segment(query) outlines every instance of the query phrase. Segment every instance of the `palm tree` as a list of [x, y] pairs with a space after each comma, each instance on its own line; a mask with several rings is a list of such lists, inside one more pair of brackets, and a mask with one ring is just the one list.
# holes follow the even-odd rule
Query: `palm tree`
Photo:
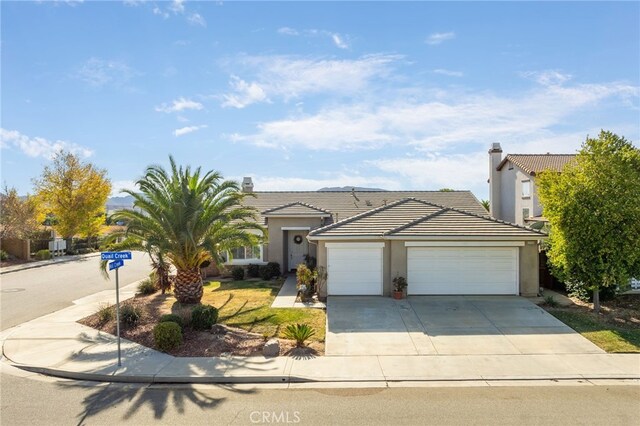
[[203, 293], [202, 281], [199, 268], [205, 261], [222, 262], [221, 254], [234, 248], [260, 243], [260, 238], [254, 231], [264, 234], [264, 228], [255, 222], [255, 209], [242, 205], [242, 200], [250, 194], [242, 192], [237, 182], [226, 180], [215, 170], [202, 175], [200, 167], [194, 170], [177, 166], [174, 159], [170, 156], [170, 170], [166, 171], [161, 166], [153, 165], [148, 167], [143, 177], [136, 182], [140, 192], [125, 190], [134, 200], [134, 210], [124, 210], [114, 213], [113, 219], [126, 221], [128, 225], [127, 231], [110, 235], [111, 242], [124, 235], [125, 240], [117, 246], [142, 249], [150, 253], [160, 266], [166, 266], [165, 258], [176, 270], [174, 293], [179, 303], [199, 303]]

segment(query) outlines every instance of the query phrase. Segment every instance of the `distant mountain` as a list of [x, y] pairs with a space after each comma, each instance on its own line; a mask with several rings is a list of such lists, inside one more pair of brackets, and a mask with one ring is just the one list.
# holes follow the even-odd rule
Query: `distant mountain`
[[377, 188], [356, 187], [350, 186], [345, 186], [341, 187], [324, 187], [316, 191], [321, 192], [335, 191], [344, 192], [349, 192], [353, 189], [357, 192], [386, 191], [388, 190]]
[[115, 197], [111, 197], [107, 199], [107, 206], [111, 208], [117, 207], [120, 208], [129, 208], [133, 207], [134, 199], [132, 196], [128, 195], [127, 196]]

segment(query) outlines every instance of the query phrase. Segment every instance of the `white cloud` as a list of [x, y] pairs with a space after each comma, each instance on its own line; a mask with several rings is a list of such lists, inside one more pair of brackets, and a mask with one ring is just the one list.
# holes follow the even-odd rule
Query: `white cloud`
[[17, 148], [30, 157], [42, 157], [50, 160], [58, 151], [63, 150], [67, 151], [86, 158], [92, 156], [94, 152], [90, 149], [74, 143], [62, 140], [50, 141], [44, 138], [38, 137], [29, 137], [15, 130], [10, 130], [0, 129], [0, 146], [4, 149]]
[[138, 189], [136, 185], [135, 181], [129, 180], [119, 180], [117, 181], [112, 181], [111, 183], [112, 187], [112, 191], [109, 197], [123, 196], [122, 191], [126, 189], [133, 191], [137, 191]]
[[203, 105], [201, 103], [181, 97], [179, 99], [173, 100], [171, 104], [163, 103], [160, 105], [155, 107], [155, 110], [159, 112], [169, 113], [178, 112], [186, 110], [199, 110], [203, 109]]
[[335, 33], [330, 35], [335, 45], [339, 48], [343, 49], [347, 49], [350, 47], [349, 46], [346, 42], [340, 35], [340, 34]]
[[108, 60], [92, 57], [75, 72], [75, 77], [88, 84], [94, 87], [102, 87], [108, 85], [118, 87], [126, 85], [134, 76], [139, 74], [125, 63], [113, 60]]
[[299, 35], [299, 32], [296, 30], [292, 28], [286, 27], [282, 27], [277, 30], [278, 34], [295, 36]]
[[170, 15], [169, 14], [169, 13], [161, 9], [157, 6], [154, 6], [152, 10], [153, 14], [156, 15], [163, 17], [164, 19], [168, 19]]
[[[386, 76], [391, 73], [392, 65], [403, 57], [396, 55], [369, 55], [351, 60], [340, 60], [320, 58], [309, 58], [277, 55], [275, 56], [242, 56], [225, 64], [230, 68], [234, 69], [234, 73], [243, 68], [256, 74], [255, 81], [248, 82], [238, 77], [232, 77], [231, 84], [233, 92], [221, 95], [224, 106], [233, 106], [234, 99], [246, 99], [248, 102], [241, 102], [242, 106], [279, 97], [286, 101], [297, 98], [305, 94], [321, 93], [325, 94], [336, 93], [343, 95], [356, 93], [365, 89], [372, 80]], [[252, 89], [255, 97], [246, 97], [248, 88]], [[263, 92], [263, 97], [258, 88]]]
[[192, 25], [200, 26], [202, 27], [206, 27], [207, 25], [205, 20], [203, 16], [198, 13], [192, 13], [187, 19], [187, 21]]
[[463, 77], [464, 73], [459, 71], [455, 71], [444, 69], [434, 69], [432, 72], [435, 74], [437, 74], [454, 77]]
[[174, 136], [178, 137], [181, 136], [194, 132], [207, 127], [207, 125], [200, 125], [196, 126], [190, 126], [184, 127], [174, 130]]
[[521, 75], [526, 78], [530, 79], [544, 86], [551, 86], [562, 85], [568, 81], [572, 79], [572, 75], [564, 73], [554, 70], [547, 70], [543, 71], [530, 71], [522, 72]]
[[314, 29], [310, 29], [304, 30], [299, 31], [293, 28], [287, 27], [282, 27], [277, 30], [278, 34], [290, 36], [320, 37], [326, 37], [330, 39], [335, 45], [337, 47], [341, 49], [348, 49], [349, 45], [347, 42], [347, 36], [344, 36], [338, 33], [325, 30]]
[[248, 83], [236, 76], [232, 76], [230, 84], [235, 92], [223, 95], [224, 101], [222, 104], [223, 107], [232, 107], [240, 109], [245, 107], [251, 104], [268, 100], [265, 92], [260, 85], [254, 82]]
[[639, 87], [617, 82], [597, 84], [583, 84], [571, 86], [544, 86], [508, 96], [500, 96], [487, 92], [436, 92], [425, 94], [424, 99], [370, 102], [326, 107], [315, 114], [297, 114], [284, 119], [259, 123], [254, 134], [231, 134], [231, 140], [248, 142], [256, 145], [281, 149], [298, 148], [317, 150], [341, 150], [376, 149], [386, 145], [401, 146], [411, 146], [426, 151], [451, 149], [460, 145], [478, 144], [484, 146], [488, 141], [505, 140], [536, 140], [553, 133], [548, 129], [566, 124], [567, 118], [585, 111], [597, 110], [602, 102], [622, 102], [640, 95]]
[[147, 3], [148, 0], [123, 0], [123, 4], [126, 6], [136, 7], [144, 4]]
[[173, 0], [168, 7], [169, 10], [175, 14], [181, 14], [185, 12], [184, 0]]
[[450, 40], [455, 38], [455, 33], [453, 32], [446, 32], [444, 33], [434, 33], [428, 36], [426, 40], [425, 41], [426, 44], [433, 45], [438, 45], [445, 41]]

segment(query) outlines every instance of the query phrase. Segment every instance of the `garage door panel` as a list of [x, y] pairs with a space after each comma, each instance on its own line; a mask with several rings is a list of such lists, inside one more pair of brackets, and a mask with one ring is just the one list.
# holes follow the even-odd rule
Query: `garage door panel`
[[517, 247], [409, 247], [407, 252], [408, 272], [408, 294], [453, 294], [518, 294]]
[[327, 289], [329, 295], [382, 295], [382, 248], [360, 248], [327, 248], [327, 276], [328, 285]]

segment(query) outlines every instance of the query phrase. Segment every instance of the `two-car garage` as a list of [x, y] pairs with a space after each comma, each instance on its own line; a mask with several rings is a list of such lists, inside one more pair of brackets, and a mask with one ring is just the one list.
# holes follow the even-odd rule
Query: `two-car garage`
[[[406, 259], [406, 277], [408, 282], [407, 293], [411, 295], [517, 295], [519, 291], [518, 266], [518, 246], [425, 245], [406, 243], [406, 256], [398, 256]], [[384, 243], [327, 243], [327, 286], [329, 295], [383, 295]]]

